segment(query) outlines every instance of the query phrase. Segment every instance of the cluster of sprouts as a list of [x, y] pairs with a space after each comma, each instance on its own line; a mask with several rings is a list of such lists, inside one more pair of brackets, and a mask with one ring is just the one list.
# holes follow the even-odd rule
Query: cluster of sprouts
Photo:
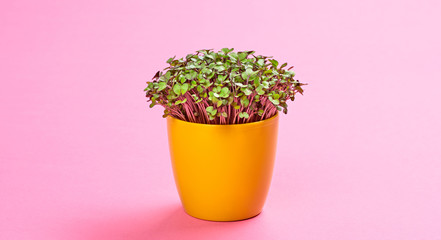
[[175, 59], [175, 57], [168, 59], [169, 66], [162, 71], [158, 71], [145, 89], [146, 96], [151, 103], [150, 107], [160, 105], [164, 107], [164, 117], [171, 116], [178, 119], [190, 122], [208, 124], [235, 124], [255, 122], [267, 119], [275, 115], [279, 111], [287, 112], [287, 101], [295, 99], [296, 93], [303, 93], [302, 85], [306, 85], [294, 79], [295, 73], [291, 71], [292, 67], [286, 68], [288, 63], [280, 64], [271, 57], [253, 55], [254, 51], [233, 52], [234, 48], [225, 48], [217, 52], [210, 50], [200, 50], [193, 54], [188, 54], [185, 58]]

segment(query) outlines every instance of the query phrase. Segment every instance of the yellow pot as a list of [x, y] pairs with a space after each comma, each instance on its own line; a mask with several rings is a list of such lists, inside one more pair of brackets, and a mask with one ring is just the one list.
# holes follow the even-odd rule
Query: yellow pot
[[168, 117], [167, 122], [169, 144], [174, 176], [178, 192], [185, 211], [191, 216], [201, 219], [215, 221], [233, 221], [246, 219], [256, 216], [261, 212], [270, 186], [272, 175], [277, 142], [278, 122], [278, 113], [272, 118], [257, 122], [243, 124], [225, 125], [216, 125], [192, 123]]

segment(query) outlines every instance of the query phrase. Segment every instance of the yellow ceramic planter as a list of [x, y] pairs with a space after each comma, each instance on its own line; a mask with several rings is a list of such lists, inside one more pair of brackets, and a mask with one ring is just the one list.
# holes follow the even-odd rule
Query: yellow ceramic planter
[[215, 221], [233, 221], [246, 219], [256, 216], [261, 212], [270, 186], [276, 150], [278, 127], [278, 113], [273, 117], [266, 120], [252, 123], [229, 125], [215, 125], [192, 123], [168, 117], [167, 122], [170, 151], [175, 180], [181, 201], [185, 210], [189, 215], [201, 219]]

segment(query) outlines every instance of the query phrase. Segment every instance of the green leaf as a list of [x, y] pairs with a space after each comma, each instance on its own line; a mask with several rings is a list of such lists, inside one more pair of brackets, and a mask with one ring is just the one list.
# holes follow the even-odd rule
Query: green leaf
[[209, 98], [213, 103], [217, 105], [218, 101], [221, 101], [219, 99], [214, 96], [210, 98]]
[[220, 107], [222, 105], [222, 101], [218, 101], [217, 103], [217, 107]]
[[166, 82], [159, 82], [158, 85], [158, 91], [161, 91], [166, 88]]
[[171, 76], [171, 72], [169, 71], [168, 70], [164, 76], [166, 80], [169, 80]]
[[225, 67], [223, 66], [215, 66], [217, 67], [213, 67], [220, 72], [225, 71]]
[[223, 87], [220, 92], [219, 96], [223, 98], [227, 98], [229, 96], [230, 92], [231, 91], [227, 88], [229, 87]]
[[205, 54], [204, 57], [214, 60], [215, 59], [213, 55], [209, 54]]
[[210, 79], [215, 75], [215, 71], [211, 71], [211, 73], [206, 76], [206, 79]]
[[187, 80], [185, 76], [183, 75], [181, 75], [177, 78], [179, 79], [181, 83], [183, 83]]
[[189, 85], [190, 84], [186, 83], [182, 85], [181, 86], [180, 90], [182, 95], [183, 95], [188, 91]]
[[258, 65], [263, 66], [264, 66], [264, 61], [265, 63], [264, 59], [259, 59], [257, 62]]
[[231, 61], [236, 62], [238, 57], [238, 56], [236, 52], [232, 52], [227, 55], [229, 56]]
[[218, 77], [217, 77], [219, 82], [223, 82], [227, 77], [227, 75], [218, 75]]
[[174, 93], [178, 95], [180, 95], [181, 89], [181, 85], [179, 83], [175, 83], [174, 87], [173, 88]]
[[225, 54], [227, 54], [234, 50], [234, 48], [228, 49], [230, 48], [222, 48], [221, 51]]
[[241, 83], [236, 83], [234, 84], [240, 87], [246, 87], [248, 86]]
[[173, 61], [176, 56], [172, 57], [174, 58], [169, 58], [167, 61], [167, 63], [171, 63]]
[[185, 99], [176, 101], [175, 103], [176, 105], [184, 103], [188, 100], [187, 99], [186, 97]]
[[273, 94], [273, 99], [278, 100], [280, 97], [280, 95], [276, 93]]
[[193, 71], [192, 71], [189, 73], [185, 74], [185, 78], [189, 80], [191, 80], [195, 78], [196, 78], [197, 74], [198, 76], [197, 72]]
[[222, 87], [218, 85], [219, 86], [217, 86], [213, 88], [213, 92], [219, 93], [221, 91]]
[[225, 118], [229, 116], [228, 115], [226, 112], [222, 112], [221, 115], [221, 116]]
[[247, 53], [243, 52], [239, 52], [238, 55], [238, 60], [240, 61], [244, 60], [247, 56]]
[[251, 66], [251, 68], [247, 68], [246, 71], [248, 74], [248, 75], [252, 76], [256, 75], [257, 71], [253, 71], [252, 68]]
[[231, 105], [232, 105], [235, 110], [236, 108], [236, 110], [240, 108], [240, 107], [236, 102], [232, 102]]
[[272, 73], [272, 69], [269, 69], [265, 71], [264, 74], [271, 74]]
[[253, 92], [249, 89], [247, 88], [246, 88], [244, 89], [243, 90], [244, 94], [248, 96]]
[[217, 113], [217, 109], [214, 109], [213, 106], [208, 106], [206, 109], [207, 113], [210, 113], [208, 114], [213, 116]]
[[244, 80], [246, 80], [248, 77], [249, 76], [247, 72], [242, 72], [242, 74], [241, 75]]
[[247, 98], [243, 98], [245, 99], [241, 99], [240, 101], [243, 106], [243, 107], [247, 107], [249, 104], [249, 99]]
[[259, 78], [256, 77], [254, 80], [254, 86], [257, 87], [261, 84], [260, 83]]
[[278, 61], [277, 61], [273, 59], [268, 60], [271, 62], [273, 67], [276, 68], [277, 68], [278, 64]]
[[247, 118], [245, 119], [249, 118], [249, 114], [245, 112], [241, 112], [240, 114], [239, 112], [239, 117], [242, 118]]
[[271, 97], [267, 98], [275, 105], [279, 105], [279, 100], [275, 99], [274, 99]]
[[198, 73], [196, 71], [192, 71], [188, 74], [190, 75], [190, 79], [195, 79], [197, 77]]
[[262, 86], [260, 86], [256, 88], [256, 93], [257, 91], [258, 95], [262, 95], [266, 92], [264, 91]]

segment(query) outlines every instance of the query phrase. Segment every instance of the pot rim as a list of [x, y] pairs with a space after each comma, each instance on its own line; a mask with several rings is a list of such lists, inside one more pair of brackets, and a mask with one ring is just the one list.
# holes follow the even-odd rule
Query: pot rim
[[278, 119], [279, 115], [278, 111], [277, 110], [276, 114], [271, 117], [267, 119], [249, 123], [229, 124], [214, 124], [198, 123], [190, 122], [178, 119], [171, 116], [168, 116], [167, 119], [169, 120], [173, 120], [179, 122], [183, 123], [181, 124], [186, 124], [195, 126], [199, 125], [200, 126], [219, 127], [225, 127], [244, 126], [254, 126], [270, 124], [271, 123]]

